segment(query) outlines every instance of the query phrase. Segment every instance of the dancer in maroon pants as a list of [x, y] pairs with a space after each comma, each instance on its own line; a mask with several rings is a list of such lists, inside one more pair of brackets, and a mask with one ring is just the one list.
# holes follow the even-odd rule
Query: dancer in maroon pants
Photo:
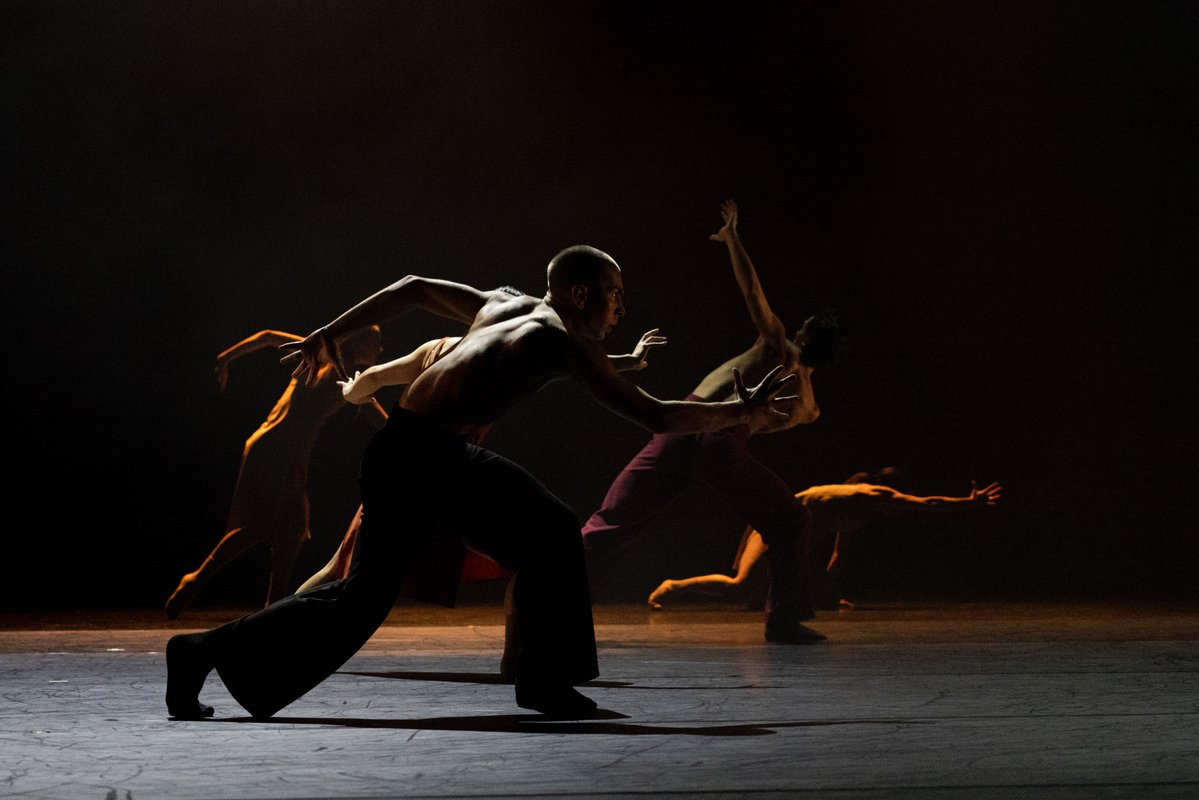
[[748, 523], [758, 530], [769, 548], [770, 587], [766, 610], [766, 640], [801, 644], [820, 641], [826, 637], [797, 621], [814, 617], [809, 570], [809, 513], [780, 477], [750, 454], [747, 441], [751, 435], [776, 432], [813, 421], [820, 415], [810, 379], [814, 370], [833, 361], [840, 332], [837, 316], [829, 311], [807, 319], [793, 337], [788, 337], [786, 327], [770, 307], [754, 267], [738, 236], [738, 207], [730, 199], [721, 208], [724, 226], [710, 238], [726, 245], [740, 290], [759, 334], [752, 346], [708, 374], [687, 399], [694, 401], [720, 401], [735, 396], [730, 374], [734, 369], [754, 380], [778, 364], [797, 376], [798, 398], [787, 415], [719, 431], [693, 434], [657, 433], [614, 480], [601, 506], [584, 525], [583, 536], [593, 579], [601, 578], [621, 551], [654, 520], [659, 511], [694, 479], [702, 479], [719, 492]]

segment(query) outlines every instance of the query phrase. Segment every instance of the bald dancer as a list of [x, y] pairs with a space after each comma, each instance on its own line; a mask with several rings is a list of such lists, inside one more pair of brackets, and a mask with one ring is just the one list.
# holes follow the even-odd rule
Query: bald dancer
[[[593, 714], [597, 704], [572, 688], [599, 675], [589, 593], [577, 518], [571, 510], [518, 465], [468, 442], [477, 431], [493, 423], [511, 406], [556, 379], [573, 378], [608, 409], [652, 431], [707, 431], [735, 425], [764, 426], [785, 415], [790, 398], [777, 396], [794, 379], [777, 367], [750, 389], [735, 375], [736, 397], [723, 402], [661, 401], [622, 378], [599, 345], [624, 314], [623, 276], [614, 259], [588, 246], [575, 246], [556, 254], [547, 268], [547, 294], [539, 298], [503, 288], [486, 292], [463, 284], [410, 275], [366, 299], [288, 349], [299, 362], [295, 375], [310, 379], [327, 363], [341, 371], [338, 343], [356, 331], [415, 307], [470, 325], [459, 344], [415, 379], [365, 452], [360, 475], [363, 512], [359, 551], [347, 578], [284, 599], [263, 610], [207, 632], [173, 637], [167, 645], [167, 708], [175, 718], [201, 718], [214, 712], [198, 700], [205, 678], [214, 668], [233, 697], [256, 718], [268, 718], [313, 688], [350, 658], [384, 621], [409, 570], [436, 537], [459, 538], [516, 574], [514, 596], [519, 656], [514, 667], [516, 704], [554, 717], [581, 718]], [[798, 623], [795, 603], [775, 609], [779, 624]]]

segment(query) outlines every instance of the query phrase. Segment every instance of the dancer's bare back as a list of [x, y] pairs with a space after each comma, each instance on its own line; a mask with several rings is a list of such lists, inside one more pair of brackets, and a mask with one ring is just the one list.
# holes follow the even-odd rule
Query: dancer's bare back
[[567, 350], [582, 346], [581, 342], [573, 341], [558, 315], [539, 298], [494, 292], [485, 303], [468, 332], [449, 353], [429, 367], [412, 383], [402, 399], [401, 406], [458, 433], [469, 433], [496, 420], [507, 408], [557, 378], [566, 377]]

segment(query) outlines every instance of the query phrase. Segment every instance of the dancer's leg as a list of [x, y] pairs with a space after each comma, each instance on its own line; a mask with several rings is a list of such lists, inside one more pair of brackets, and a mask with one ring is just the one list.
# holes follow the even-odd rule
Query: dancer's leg
[[207, 676], [215, 666], [207, 642], [208, 633], [174, 636], [168, 642], [166, 649], [168, 676], [166, 699], [169, 716], [178, 719], [198, 719], [212, 716], [215, 711], [212, 707], [199, 702], [198, 696]]
[[631, 544], [655, 518], [659, 511], [683, 490], [694, 474], [692, 454], [694, 446], [694, 435], [657, 434], [630, 461], [612, 483], [601, 506], [587, 521], [581, 530], [592, 580], [601, 578], [623, 550]]
[[768, 640], [794, 642], [822, 641], [824, 636], [799, 623], [814, 616], [809, 573], [809, 512], [777, 475], [754, 458], [747, 448], [747, 432], [741, 428], [699, 435], [700, 471], [704, 479], [723, 494], [737, 511], [759, 532], [768, 548], [770, 587], [766, 610], [766, 634]]
[[518, 704], [547, 714], [567, 716], [585, 715], [595, 708], [594, 702], [570, 688], [599, 675], [586, 570], [577, 517], [573, 511], [521, 467], [491, 452], [474, 447], [470, 465], [462, 480], [464, 502], [452, 511], [451, 520], [471, 546], [516, 573], [511, 587], [518, 654], [513, 660]]
[[362, 483], [365, 510], [359, 536], [360, 552], [348, 578], [282, 599], [266, 608], [191, 639], [177, 640], [168, 659], [168, 694], [171, 709], [194, 717], [202, 707], [197, 696], [205, 676], [214, 666], [233, 698], [255, 717], [268, 718], [319, 684], [354, 654], [369, 638], [389, 613], [400, 587], [426, 539], [423, 532], [434, 523], [436, 511], [447, 504], [448, 486], [457, 485], [451, 470], [453, 459], [463, 460], [463, 451], [430, 436], [414, 437], [392, 427], [375, 436], [364, 459]]
[[264, 541], [264, 537], [259, 528], [249, 527], [234, 527], [226, 533], [197, 569], [184, 575], [165, 605], [168, 616], [174, 620], [189, 605], [212, 577], [232, 561], [241, 555], [248, 549]]
[[734, 590], [744, 584], [754, 567], [767, 550], [760, 534], [751, 530], [739, 559], [736, 572], [732, 577], [719, 573], [693, 577], [684, 579], [663, 581], [650, 595], [647, 602], [654, 610], [661, 610], [663, 601], [670, 596], [687, 590], [719, 590], [723, 591]]

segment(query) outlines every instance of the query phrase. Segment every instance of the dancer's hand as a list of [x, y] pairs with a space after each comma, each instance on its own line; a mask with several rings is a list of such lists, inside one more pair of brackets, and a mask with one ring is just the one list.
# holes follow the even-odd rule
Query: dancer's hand
[[708, 237], [713, 241], [728, 243], [734, 240], [737, 235], [738, 209], [737, 205], [734, 200], [729, 199], [724, 201], [721, 207], [721, 215], [725, 225], [716, 233]]
[[280, 363], [289, 363], [300, 360], [292, 373], [293, 377], [304, 380], [306, 387], [315, 385], [319, 371], [326, 364], [332, 365], [338, 377], [344, 380], [348, 379], [347, 373], [342, 363], [340, 351], [332, 336], [328, 334], [326, 328], [319, 328], [301, 341], [284, 343], [279, 348], [287, 353], [280, 359]]
[[1001, 499], [1002, 493], [1002, 488], [998, 483], [994, 482], [983, 488], [979, 489], [976, 481], [972, 481], [972, 490], [968, 499], [970, 503], [980, 505], [994, 506]]
[[362, 372], [357, 370], [353, 377], [343, 381], [336, 381], [341, 388], [343, 396], [346, 401], [358, 405], [369, 403], [372, 399], [372, 392], [367, 381], [361, 380]]
[[659, 328], [655, 328], [643, 334], [641, 338], [631, 354], [635, 362], [633, 369], [638, 370], [648, 367], [648, 356], [649, 352], [652, 348], [664, 346], [667, 342], [666, 338], [658, 335]]
[[789, 414], [777, 406], [793, 403], [799, 397], [795, 395], [778, 396], [779, 392], [797, 378], [794, 374], [781, 375], [784, 365], [779, 365], [770, 371], [754, 389], [745, 388], [742, 372], [738, 369], [733, 367], [734, 387], [738, 397], [753, 417], [751, 428], [757, 429], [755, 423], [777, 422], [781, 419], [789, 419]]

